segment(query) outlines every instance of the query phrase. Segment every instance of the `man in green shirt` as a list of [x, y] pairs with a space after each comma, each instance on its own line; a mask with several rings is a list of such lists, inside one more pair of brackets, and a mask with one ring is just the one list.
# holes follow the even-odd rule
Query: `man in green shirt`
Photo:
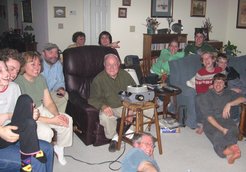
[[203, 51], [204, 52], [216, 52], [216, 49], [209, 45], [208, 43], [204, 42], [205, 41], [205, 37], [204, 33], [202, 29], [199, 29], [195, 31], [195, 42], [187, 45], [185, 48], [185, 55], [193, 54], [197, 54], [201, 55]]
[[121, 118], [122, 109], [122, 105], [121, 100], [118, 93], [123, 90], [123, 91], [127, 90], [127, 86], [132, 85], [136, 85], [132, 77], [124, 70], [120, 68], [120, 63], [119, 59], [116, 55], [112, 54], [107, 54], [104, 59], [104, 70], [97, 75], [94, 79], [92, 83], [90, 93], [90, 97], [88, 101], [91, 105], [100, 110], [99, 117], [100, 123], [104, 128], [105, 135], [108, 139], [112, 139], [111, 143], [110, 141], [109, 151], [112, 152], [116, 151], [118, 136], [116, 132], [117, 118]]

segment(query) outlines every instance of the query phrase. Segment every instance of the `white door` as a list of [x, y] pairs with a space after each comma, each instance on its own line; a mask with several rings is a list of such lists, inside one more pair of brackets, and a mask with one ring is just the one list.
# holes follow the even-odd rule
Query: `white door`
[[108, 31], [109, 31], [110, 25], [110, 0], [84, 0], [84, 22], [83, 27], [84, 25], [84, 31], [86, 34], [86, 44], [89, 45], [98, 45], [98, 37], [101, 32], [105, 30]]

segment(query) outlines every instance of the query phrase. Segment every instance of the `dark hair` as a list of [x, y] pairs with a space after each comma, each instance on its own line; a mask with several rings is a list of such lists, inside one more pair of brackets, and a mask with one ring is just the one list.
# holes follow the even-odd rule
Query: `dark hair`
[[75, 32], [72, 37], [72, 41], [75, 42], [76, 42], [78, 37], [80, 36], [86, 38], [86, 37], [85, 33], [78, 31], [80, 32]]
[[99, 36], [98, 44], [101, 45], [101, 38], [103, 35], [107, 35], [109, 38], [110, 43], [112, 43], [112, 37], [110, 33], [106, 31], [102, 31]]
[[19, 50], [7, 48], [5, 48], [1, 50], [0, 53], [1, 59], [4, 61], [9, 61], [7, 60], [12, 59], [17, 61], [21, 64], [19, 65], [22, 66], [24, 62], [22, 56], [21, 58], [21, 54], [17, 51]]
[[194, 35], [195, 37], [198, 33], [203, 35], [205, 38], [204, 30], [201, 28], [195, 28], [195, 32]]
[[227, 78], [225, 74], [221, 73], [216, 73], [218, 74], [215, 74], [212, 81], [213, 84], [215, 80], [223, 80], [225, 84], [226, 87], [227, 85]]
[[228, 63], [229, 59], [225, 53], [219, 53], [217, 56], [217, 61], [221, 58], [225, 59], [225, 61], [226, 59]]

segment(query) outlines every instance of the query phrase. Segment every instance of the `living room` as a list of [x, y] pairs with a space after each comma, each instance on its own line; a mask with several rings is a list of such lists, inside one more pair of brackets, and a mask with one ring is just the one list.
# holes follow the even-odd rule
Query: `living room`
[[[238, 142], [242, 152], [242, 157], [232, 165], [228, 165], [226, 159], [222, 159], [215, 154], [211, 144], [204, 135], [198, 135], [192, 130], [187, 127], [181, 129], [181, 133], [167, 134], [161, 134], [163, 151], [162, 155], [158, 154], [158, 149], [155, 149], [155, 158], [160, 166], [161, 171], [171, 171], [175, 172], [184, 171], [198, 171], [202, 172], [209, 171], [235, 171], [242, 172], [246, 170], [244, 165], [246, 149], [245, 140]], [[81, 0], [75, 0], [71, 1], [65, 0], [54, 0], [50, 1], [46, 0], [42, 1], [36, 0], [32, 0], [33, 23], [31, 24], [38, 43], [37, 48], [40, 51], [46, 42], [55, 42], [63, 51], [71, 42], [72, 34], [77, 31], [83, 31], [83, 4]], [[243, 52], [239, 55], [246, 55], [245, 46], [242, 37], [246, 33], [244, 29], [236, 28], [237, 12], [237, 2], [230, 0], [206, 0], [206, 13], [205, 17], [190, 17], [191, 5], [191, 0], [173, 0], [173, 19], [177, 22], [180, 18], [184, 27], [183, 33], [188, 34], [188, 40], [194, 40], [194, 27], [202, 27], [204, 19], [209, 17], [214, 29], [210, 35], [210, 39], [222, 41], [225, 43], [229, 40], [238, 46], [238, 49]], [[131, 6], [122, 6], [122, 0], [109, 0], [110, 4], [110, 28], [109, 30], [113, 37], [114, 42], [120, 40], [120, 47], [118, 51], [122, 60], [126, 55], [135, 54], [141, 58], [143, 51], [143, 34], [147, 33], [146, 22], [146, 18], [151, 15], [151, 0], [131, 0]], [[109, 153], [107, 149], [108, 145], [96, 147], [91, 145], [87, 146], [74, 134], [74, 142], [71, 148], [66, 149], [65, 153], [85, 162], [81, 163], [71, 158], [67, 157], [69, 163], [65, 166], [60, 166], [55, 157], [54, 171], [113, 171], [108, 168], [109, 163], [100, 164], [101, 162], [114, 160], [124, 153], [124, 145], [121, 150], [114, 153]], [[54, 7], [65, 7], [66, 11], [66, 17], [62, 18], [54, 18]], [[157, 29], [168, 28], [167, 18], [156, 18], [161, 23]], [[127, 14], [126, 18], [118, 18], [118, 12], [119, 8], [127, 8]], [[109, 167], [117, 170], [121, 165], [116, 163]], [[135, 26], [135, 32], [130, 32], [130, 27]], [[132, 147], [127, 144], [126, 152]], [[31, 23], [24, 23], [23, 27], [29, 25]], [[58, 29], [61, 23], [64, 29]], [[21, 2], [16, 0], [12, 0], [12, 2]], [[152, 127], [151, 133], [155, 131]], [[88, 43], [90, 38], [87, 36]], [[119, 160], [121, 162], [122, 156]]]
[[[33, 28], [32, 32], [35, 36], [37, 44], [37, 50], [41, 50], [43, 46], [46, 42], [55, 42], [63, 52], [72, 41], [71, 38], [73, 33], [77, 31], [81, 31], [85, 28], [83, 15], [84, 8], [83, 4], [86, 4], [87, 1], [75, 0], [72, 2], [65, 0], [40, 1], [36, 0], [31, 0], [32, 14], [32, 23], [22, 23], [21, 14], [21, 0], [8, 0], [8, 4], [9, 17], [6, 19], [0, 18], [1, 23], [5, 23], [1, 27], [0, 31], [1, 33], [11, 28], [16, 28], [16, 22], [10, 5], [14, 3], [18, 4], [19, 16], [19, 22], [18, 27], [21, 29], [30, 24]], [[176, 23], [180, 20], [182, 21], [183, 29], [182, 33], [187, 34], [187, 40], [194, 40], [194, 28], [201, 27], [206, 18], [209, 18], [213, 27], [210, 36], [210, 40], [216, 40], [221, 41], [225, 44], [229, 40], [238, 47], [242, 55], [246, 54], [245, 46], [242, 37], [246, 33], [245, 29], [236, 27], [237, 23], [238, 2], [229, 0], [207, 0], [206, 2], [205, 17], [191, 17], [191, 1], [185, 0], [173, 0], [172, 17], [175, 21], [171, 24]], [[143, 51], [143, 34], [147, 33], [146, 22], [146, 18], [151, 16], [151, 0], [131, 1], [130, 6], [123, 6], [122, 0], [105, 0], [101, 2], [110, 4], [109, 5], [108, 9], [110, 9], [109, 16], [110, 19], [106, 26], [104, 26], [104, 30], [108, 29], [112, 36], [114, 41], [120, 41], [120, 48], [117, 49], [122, 60], [127, 55], [132, 54], [137, 55], [142, 59]], [[54, 7], [65, 7], [65, 11], [66, 13], [64, 18], [58, 18], [54, 17]], [[158, 29], [168, 28], [167, 18], [156, 18], [159, 23]], [[127, 8], [126, 18], [118, 18], [118, 12], [119, 8]], [[86, 44], [88, 45], [92, 44], [97, 45], [97, 42], [91, 42], [89, 34], [85, 32], [87, 39]], [[130, 33], [130, 27], [134, 27], [134, 31]], [[102, 31], [100, 30], [96, 31], [97, 35]], [[7, 3], [3, 0], [0, 3]], [[58, 28], [59, 26], [63, 28]]]

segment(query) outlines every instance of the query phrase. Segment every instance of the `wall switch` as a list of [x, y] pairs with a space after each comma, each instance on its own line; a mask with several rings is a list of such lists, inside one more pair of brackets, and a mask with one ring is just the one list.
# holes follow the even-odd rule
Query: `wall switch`
[[58, 29], [63, 29], [64, 27], [63, 28], [63, 23], [58, 23]]
[[72, 10], [68, 13], [71, 15], [76, 15], [76, 11], [74, 10]]
[[130, 32], [135, 32], [135, 26], [130, 26]]

